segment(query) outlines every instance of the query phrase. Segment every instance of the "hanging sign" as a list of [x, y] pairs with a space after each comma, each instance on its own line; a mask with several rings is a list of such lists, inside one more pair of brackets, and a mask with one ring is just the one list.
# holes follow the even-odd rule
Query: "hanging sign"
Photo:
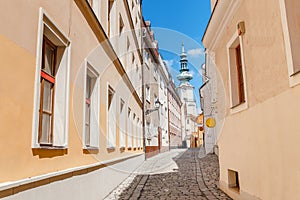
[[215, 119], [211, 117], [207, 119], [206, 122], [206, 126], [210, 128], [211, 128], [215, 127], [216, 123]]

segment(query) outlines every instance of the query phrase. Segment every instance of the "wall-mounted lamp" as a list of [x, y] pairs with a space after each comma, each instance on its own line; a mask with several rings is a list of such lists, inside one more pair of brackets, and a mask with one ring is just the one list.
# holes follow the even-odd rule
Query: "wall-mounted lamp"
[[158, 110], [161, 105], [163, 105], [157, 98], [154, 104], [154, 108], [146, 110], [145, 113], [147, 115], [153, 112], [154, 111]]

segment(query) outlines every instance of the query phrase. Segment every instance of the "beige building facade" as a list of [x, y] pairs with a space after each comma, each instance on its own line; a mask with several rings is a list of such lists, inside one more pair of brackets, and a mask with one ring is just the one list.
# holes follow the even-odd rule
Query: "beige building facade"
[[144, 94], [145, 119], [145, 143], [146, 157], [150, 157], [155, 155], [159, 153], [161, 148], [161, 144], [162, 138], [161, 132], [159, 128], [160, 126], [159, 113], [155, 103], [159, 100], [159, 96], [158, 67], [159, 63], [158, 50], [158, 45], [156, 39], [155, 41], [154, 33], [151, 29], [151, 25], [150, 21], [143, 21], [143, 48], [144, 64], [143, 68], [144, 72], [144, 85], [143, 85], [145, 93]]
[[173, 79], [171, 75], [169, 75], [168, 94], [168, 114], [169, 118], [168, 122], [169, 130], [169, 134], [170, 148], [177, 148], [182, 146], [182, 139], [181, 120], [181, 109], [182, 103], [176, 91], [176, 87]]
[[0, 8], [0, 55], [2, 63], [0, 69], [0, 121], [1, 149], [0, 162], [0, 198], [9, 199], [102, 199], [134, 170], [144, 160], [143, 133], [142, 129], [141, 72], [142, 57], [141, 46], [141, 7], [138, 1], [67, 0], [69, 1], [18, 1], [2, 2]]
[[[203, 38], [203, 43], [206, 49], [208, 63], [214, 63], [206, 66], [207, 68], [215, 66], [222, 80], [217, 83], [216, 93], [218, 98], [217, 104], [218, 114], [224, 112], [225, 122], [216, 141], [219, 148], [220, 176], [220, 188], [234, 199], [261, 199], [268, 200], [299, 199], [300, 195], [297, 191], [300, 184], [300, 162], [298, 158], [299, 125], [298, 120], [300, 91], [299, 82], [299, 57], [300, 45], [299, 11], [300, 3], [296, 0], [275, 0], [257, 1], [235, 0], [226, 0], [222, 1], [213, 1], [213, 10], [212, 15]], [[224, 91], [225, 102], [220, 100]]]

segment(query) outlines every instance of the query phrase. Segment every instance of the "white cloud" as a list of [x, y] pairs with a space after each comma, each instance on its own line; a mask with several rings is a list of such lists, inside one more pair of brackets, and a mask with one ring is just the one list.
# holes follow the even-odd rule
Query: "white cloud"
[[187, 54], [192, 57], [197, 57], [201, 55], [204, 55], [203, 49], [199, 48], [195, 48], [197, 49], [192, 49], [187, 51]]
[[174, 60], [164, 60], [164, 61], [166, 64], [168, 68], [172, 68], [173, 64], [174, 64]]
[[194, 70], [190, 70], [190, 72], [194, 78], [195, 75], [195, 71]]

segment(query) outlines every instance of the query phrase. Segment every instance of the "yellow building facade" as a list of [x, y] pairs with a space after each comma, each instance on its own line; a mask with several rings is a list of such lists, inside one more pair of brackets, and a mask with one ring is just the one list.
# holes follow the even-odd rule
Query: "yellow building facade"
[[0, 133], [1, 137], [0, 146], [0, 196], [9, 199], [66, 199], [75, 198], [100, 199], [104, 197], [133, 171], [144, 159], [143, 145], [141, 89], [141, 69], [142, 57], [140, 49], [141, 45], [141, 8], [138, 1], [123, 1], [77, 0], [60, 1], [20, 1], [2, 2], [0, 8], [1, 23], [0, 34], [0, 56], [1, 60], [0, 75]]
[[[222, 1], [212, 1], [212, 15], [203, 38], [203, 43], [206, 49], [207, 57], [207, 68], [216, 68], [221, 79], [217, 84], [217, 100], [218, 116], [223, 115], [225, 119], [224, 126], [220, 130], [217, 140], [217, 144], [219, 148], [220, 176], [220, 188], [235, 199], [261, 199], [268, 200], [299, 199], [300, 195], [296, 192], [300, 184], [300, 162], [298, 158], [299, 125], [298, 121], [300, 89], [299, 84], [299, 61], [300, 41], [299, 14], [298, 10], [300, 5], [299, 1], [293, 0], [271, 0], [261, 1], [226, 0]], [[226, 95], [221, 95], [224, 91]]]

